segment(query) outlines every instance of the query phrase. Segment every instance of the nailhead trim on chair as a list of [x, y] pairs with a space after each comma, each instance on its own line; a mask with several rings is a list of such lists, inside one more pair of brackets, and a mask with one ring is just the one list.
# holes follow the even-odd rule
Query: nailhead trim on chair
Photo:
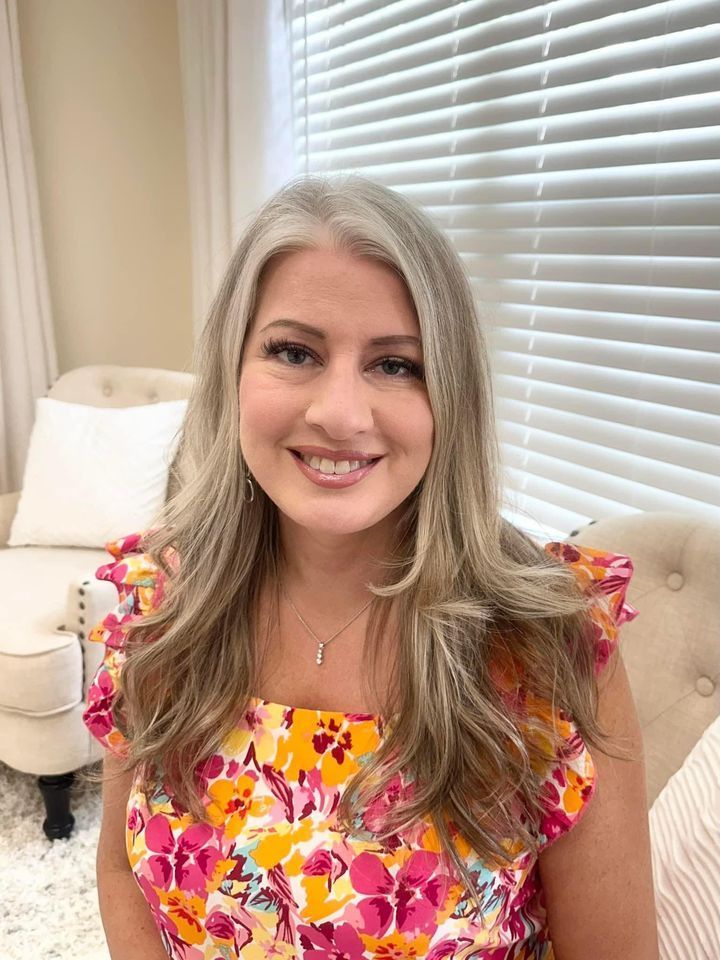
[[[85, 592], [83, 588], [79, 586], [78, 591], [79, 595], [84, 596]], [[84, 639], [85, 637], [85, 631], [79, 631], [78, 634], [79, 638]], [[79, 624], [84, 625], [85, 621], [84, 617], [79, 616]], [[80, 601], [79, 604], [80, 609], [85, 609], [85, 605], [84, 602]], [[81, 582], [85, 585], [89, 585], [90, 581], [88, 580]]]

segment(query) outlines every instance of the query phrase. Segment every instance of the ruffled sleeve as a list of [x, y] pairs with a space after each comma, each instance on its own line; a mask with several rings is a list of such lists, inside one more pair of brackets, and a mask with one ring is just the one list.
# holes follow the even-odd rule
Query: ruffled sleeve
[[119, 603], [89, 631], [88, 639], [105, 645], [103, 659], [89, 686], [82, 718], [89, 731], [104, 747], [117, 756], [125, 756], [129, 743], [113, 722], [111, 708], [119, 687], [120, 674], [125, 655], [124, 646], [129, 625], [159, 605], [163, 595], [163, 573], [150, 556], [142, 551], [142, 540], [145, 530], [106, 543], [105, 548], [115, 559], [97, 568], [94, 578], [113, 582], [118, 592]]
[[597, 590], [601, 601], [594, 603], [590, 609], [594, 633], [595, 671], [598, 676], [605, 667], [617, 646], [619, 629], [622, 624], [635, 618], [639, 611], [628, 603], [625, 595], [634, 570], [632, 560], [627, 556], [565, 542], [550, 541], [544, 545], [545, 552], [564, 562], [573, 570], [586, 594]]
[[[620, 626], [636, 617], [639, 611], [627, 602], [626, 592], [634, 570], [632, 560], [627, 556], [569, 543], [552, 541], [545, 544], [544, 549], [547, 553], [568, 564], [574, 571], [585, 593], [596, 598], [589, 610], [592, 621], [596, 676], [603, 671], [618, 644]], [[544, 813], [540, 821], [538, 838], [542, 849], [567, 832], [580, 820], [596, 788], [597, 774], [591, 755], [574, 722], [561, 710], [557, 710], [556, 719], [565, 742], [554, 763], [549, 764], [541, 795]]]

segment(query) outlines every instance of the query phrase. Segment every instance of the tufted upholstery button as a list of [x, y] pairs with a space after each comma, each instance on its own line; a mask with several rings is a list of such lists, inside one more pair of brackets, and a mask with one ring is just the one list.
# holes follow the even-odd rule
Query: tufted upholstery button
[[695, 686], [698, 693], [703, 696], [708, 697], [712, 695], [715, 689], [715, 685], [711, 678], [706, 676], [701, 676], [696, 681]]
[[107, 383], [103, 385], [102, 391], [105, 396], [110, 396], [112, 393], [112, 388], [111, 384]]
[[156, 402], [158, 399], [158, 395], [156, 391], [151, 391], [149, 395], [149, 398], [151, 402]]
[[669, 589], [675, 590], [679, 590], [684, 584], [684, 577], [679, 572], [674, 572], [669, 574], [666, 582]]

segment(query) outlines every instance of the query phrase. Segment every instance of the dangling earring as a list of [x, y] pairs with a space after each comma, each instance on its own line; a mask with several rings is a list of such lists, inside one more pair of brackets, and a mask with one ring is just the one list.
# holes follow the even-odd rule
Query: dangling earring
[[245, 479], [249, 487], [250, 493], [249, 498], [247, 495], [247, 490], [245, 491], [243, 499], [246, 503], [252, 502], [254, 499], [254, 488], [251, 477], [249, 472], [246, 472]]

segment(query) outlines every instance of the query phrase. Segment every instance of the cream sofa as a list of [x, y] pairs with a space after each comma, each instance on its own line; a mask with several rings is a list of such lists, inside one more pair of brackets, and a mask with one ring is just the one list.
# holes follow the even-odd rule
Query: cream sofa
[[[111, 559], [104, 551], [70, 547], [6, 547], [19, 494], [6, 494], [0, 501], [0, 553], [0, 760], [15, 769], [37, 776], [48, 813], [42, 828], [50, 839], [69, 836], [74, 824], [69, 804], [74, 771], [101, 758], [103, 748], [90, 736], [81, 719], [87, 687], [103, 656], [100, 645], [86, 642], [87, 631], [117, 602], [114, 586], [94, 579], [95, 568]], [[592, 523], [568, 537], [571, 542], [630, 555], [636, 567], [627, 600], [640, 611], [638, 618], [623, 625], [621, 646], [644, 732], [649, 807], [712, 720], [720, 714], [720, 645], [716, 634], [720, 616], [720, 526], [672, 513], [645, 513]], [[128, 406], [189, 397], [192, 375], [157, 369], [90, 365], [60, 376], [47, 394], [53, 398], [102, 406]]]
[[[103, 749], [87, 730], [81, 719], [88, 686], [103, 656], [101, 645], [86, 642], [87, 631], [118, 602], [114, 585], [94, 578], [96, 567], [112, 559], [105, 550], [80, 547], [6, 546], [20, 493], [0, 495], [0, 725], [0, 760], [16, 770], [37, 776], [47, 815], [42, 827], [49, 840], [70, 836], [74, 822], [69, 803], [75, 771], [101, 758]], [[55, 399], [106, 407], [122, 407], [188, 398], [193, 380], [191, 374], [161, 369], [101, 365], [78, 368], [58, 377], [46, 395]]]

